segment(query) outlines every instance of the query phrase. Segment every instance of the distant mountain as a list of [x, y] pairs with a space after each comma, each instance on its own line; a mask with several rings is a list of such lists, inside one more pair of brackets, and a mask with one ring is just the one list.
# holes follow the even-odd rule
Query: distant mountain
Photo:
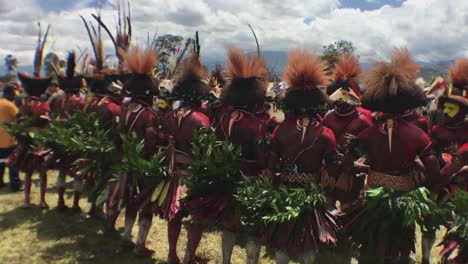
[[[442, 75], [446, 77], [448, 67], [453, 63], [452, 59], [448, 61], [428, 62], [419, 62], [422, 66], [421, 73], [420, 71], [419, 76], [423, 77], [427, 82], [430, 81], [433, 75]], [[287, 64], [287, 52], [283, 51], [263, 51], [262, 54], [269, 69], [274, 71], [278, 73], [281, 73]], [[213, 58], [207, 57], [203, 59], [203, 64], [205, 65], [210, 69], [212, 69], [218, 64], [225, 67], [225, 57], [219, 57]], [[20, 66], [18, 71], [32, 72], [32, 65], [27, 65], [25, 66]], [[362, 62], [361, 65], [362, 69], [365, 70], [369, 68], [372, 64], [368, 62]], [[4, 65], [0, 65], [0, 76], [5, 73], [5, 69]]]
[[[419, 62], [422, 66], [419, 76], [423, 77], [426, 81], [430, 81], [433, 75], [442, 75], [446, 78], [447, 69], [455, 61], [440, 61], [436, 62]], [[283, 51], [263, 51], [262, 54], [265, 59], [267, 66], [269, 69], [279, 73], [283, 71], [283, 70], [287, 64], [287, 52]], [[214, 68], [216, 64], [221, 64], [224, 68], [225, 62], [225, 58], [207, 59], [202, 62], [210, 69]], [[361, 66], [363, 70], [366, 70], [373, 65], [369, 62], [361, 62]]]

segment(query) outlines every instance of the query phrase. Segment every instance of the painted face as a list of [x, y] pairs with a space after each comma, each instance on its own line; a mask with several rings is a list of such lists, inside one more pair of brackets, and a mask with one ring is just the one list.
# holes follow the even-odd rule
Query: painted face
[[348, 102], [349, 98], [349, 91], [344, 89], [342, 89], [340, 98], [339, 99], [344, 102]]
[[167, 102], [164, 100], [160, 100], [158, 106], [159, 108], [164, 109], [168, 106]]
[[450, 118], [454, 118], [459, 112], [460, 111], [460, 107], [459, 105], [454, 103], [447, 102], [443, 104], [443, 113], [450, 117]]

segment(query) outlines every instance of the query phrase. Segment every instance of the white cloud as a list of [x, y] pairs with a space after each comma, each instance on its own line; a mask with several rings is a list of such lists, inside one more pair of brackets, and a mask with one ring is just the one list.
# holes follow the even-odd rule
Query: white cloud
[[[293, 47], [306, 47], [319, 50], [326, 44], [342, 39], [352, 41], [357, 48], [357, 52], [365, 60], [372, 60], [386, 57], [393, 46], [407, 46], [417, 59], [427, 61], [452, 59], [458, 56], [468, 55], [468, 49], [465, 44], [468, 37], [468, 0], [407, 0], [399, 7], [384, 6], [377, 10], [363, 11], [359, 9], [341, 8], [339, 0], [315, 0], [311, 1], [293, 0], [289, 1], [277, 0], [239, 0], [235, 1], [217, 0], [131, 0], [135, 37], [135, 42], [142, 43], [146, 42], [148, 32], [151, 36], [157, 30], [159, 35], [167, 33], [192, 36], [197, 29], [200, 33], [203, 56], [214, 58], [224, 56], [224, 45], [235, 44], [246, 50], [255, 51], [255, 44], [247, 23], [251, 24], [257, 33], [263, 50], [286, 50]], [[0, 30], [5, 33], [0, 46], [0, 58], [9, 53], [17, 54], [22, 65], [31, 64], [36, 41], [35, 36], [37, 28], [34, 24], [39, 18], [43, 24], [51, 23], [53, 27], [49, 48], [63, 55], [68, 51], [79, 46], [90, 48], [86, 32], [78, 15], [83, 15], [90, 19], [90, 14], [95, 12], [95, 8], [86, 8], [82, 5], [72, 10], [46, 13], [38, 4], [41, 0], [16, 0], [13, 5], [11, 1], [0, 0]], [[102, 13], [103, 19], [112, 29], [116, 19], [116, 12], [112, 5], [106, 5]], [[111, 43], [105, 35], [107, 53], [113, 54]]]

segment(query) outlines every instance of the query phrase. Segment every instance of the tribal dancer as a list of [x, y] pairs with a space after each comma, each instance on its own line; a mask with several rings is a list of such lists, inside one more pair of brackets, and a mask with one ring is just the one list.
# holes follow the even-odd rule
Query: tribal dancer
[[468, 68], [468, 59], [459, 59], [449, 71], [449, 75], [451, 82], [448, 92], [448, 95], [439, 97], [438, 102], [439, 109], [443, 109], [445, 120], [444, 124], [435, 126], [431, 129], [429, 134], [433, 142], [435, 150], [439, 156], [442, 166], [446, 163], [443, 159], [443, 153], [455, 153], [460, 146], [468, 141], [468, 122], [466, 121], [468, 112], [467, 109], [467, 102], [468, 92], [466, 88], [468, 84], [468, 76], [467, 72]]
[[[468, 59], [458, 59], [453, 67], [449, 71], [449, 76], [452, 83], [449, 89], [449, 94], [446, 96], [439, 97], [438, 105], [443, 111], [445, 115], [445, 124], [436, 126], [432, 129], [430, 134], [442, 155], [449, 157], [441, 160], [446, 163], [441, 172], [442, 176], [446, 179], [451, 182], [450, 191], [452, 194], [456, 194], [458, 188], [464, 191], [468, 191], [468, 97]], [[444, 239], [445, 248], [442, 252], [443, 260], [447, 261], [456, 249], [460, 250], [454, 259], [454, 263], [468, 263], [468, 249], [465, 244], [467, 238], [457, 236], [456, 230], [451, 230]], [[466, 218], [459, 218], [464, 220], [466, 226]]]
[[[382, 117], [377, 121], [375, 125], [361, 132], [355, 140], [350, 144], [351, 150], [344, 159], [343, 165], [345, 169], [351, 168], [355, 159], [366, 154], [370, 167], [367, 179], [367, 187], [383, 186], [395, 194], [387, 199], [382, 198], [385, 204], [393, 202], [403, 197], [411, 199], [413, 192], [422, 192], [419, 188], [421, 183], [416, 181], [411, 173], [417, 156], [424, 164], [427, 177], [427, 186], [436, 193], [442, 188], [437, 159], [432, 149], [428, 135], [422, 130], [407, 122], [401, 115], [410, 109], [425, 105], [427, 100], [425, 94], [415, 83], [415, 75], [419, 69], [406, 50], [395, 50], [392, 55], [390, 63], [378, 62], [364, 75], [363, 82], [367, 89], [362, 98], [362, 103], [365, 108], [383, 113]], [[377, 221], [384, 222], [372, 222], [365, 227], [362, 223], [369, 223], [371, 217], [376, 217], [377, 208], [367, 208], [360, 212], [351, 220], [350, 224], [353, 240], [360, 245], [360, 263], [389, 263], [399, 259], [400, 263], [409, 263], [409, 256], [414, 247], [414, 222], [421, 219], [413, 219], [409, 224], [390, 216], [380, 215]], [[415, 201], [414, 206], [423, 203], [431, 203], [427, 199]], [[390, 231], [384, 220], [390, 221], [393, 227]], [[392, 215], [400, 215], [401, 211], [397, 211], [394, 207]], [[378, 199], [378, 196], [371, 196], [364, 199]], [[369, 232], [363, 233], [364, 228], [369, 228]], [[372, 204], [364, 204], [366, 208]]]
[[[107, 131], [112, 141], [117, 135], [117, 126], [121, 112], [121, 107], [122, 97], [120, 94], [120, 90], [116, 88], [109, 76], [101, 76], [97, 75], [92, 77], [86, 77], [87, 84], [94, 96], [92, 101], [87, 106], [87, 111], [91, 111], [95, 113], [99, 121], [100, 127], [105, 131]], [[93, 202], [88, 215], [97, 218], [110, 220], [108, 222], [109, 231], [114, 231], [115, 221], [117, 218], [117, 210], [114, 210], [109, 207], [109, 199], [107, 201], [108, 209], [109, 214], [105, 216], [103, 210], [103, 204], [97, 205]], [[101, 183], [110, 179], [112, 170], [104, 169], [101, 171], [103, 175], [94, 175], [94, 179], [98, 180]], [[109, 194], [110, 199], [117, 186], [113, 185]], [[97, 181], [93, 184], [99, 184]], [[115, 215], [115, 217], [111, 217], [110, 215]]]
[[[231, 83], [226, 87], [222, 89], [221, 96], [221, 100], [224, 108], [215, 126], [218, 137], [222, 140], [227, 140], [236, 145], [241, 146], [242, 153], [241, 162], [241, 169], [242, 173], [246, 179], [252, 179], [261, 175], [262, 171], [265, 167], [265, 154], [261, 142], [265, 140], [266, 136], [266, 128], [269, 118], [264, 118], [264, 112], [261, 117], [256, 115], [257, 110], [262, 108], [265, 100], [267, 83], [266, 78], [267, 70], [262, 57], [247, 57], [238, 49], [229, 46], [228, 51], [228, 71], [231, 78]], [[223, 264], [228, 264], [231, 260], [232, 251], [236, 240], [235, 232], [239, 226], [239, 219], [229, 219], [229, 222], [223, 223], [225, 229], [222, 233], [222, 242]], [[258, 262], [261, 247], [256, 238], [249, 237], [246, 245], [247, 263], [252, 264]]]
[[[350, 54], [344, 54], [339, 57], [333, 73], [334, 79], [334, 83], [327, 87], [327, 92], [334, 106], [334, 110], [326, 115], [321, 124], [331, 129], [335, 135], [338, 149], [343, 153], [343, 148], [347, 142], [347, 133], [356, 136], [365, 129], [373, 125], [372, 119], [368, 113], [360, 107], [361, 99], [359, 85], [357, 81], [360, 70], [358, 58]], [[357, 177], [354, 172], [352, 175], [343, 175], [338, 179], [341, 181], [335, 184], [331, 183], [331, 191], [330, 195], [332, 206], [335, 207], [335, 200], [339, 200], [342, 208], [357, 199], [364, 184], [364, 177]]]
[[[48, 115], [50, 110], [49, 106], [39, 98], [44, 94], [52, 78], [41, 78], [38, 76], [32, 77], [20, 72], [18, 76], [28, 96], [26, 99], [26, 103], [21, 106], [19, 110], [18, 122], [26, 122], [30, 121], [30, 128], [33, 132], [39, 130], [47, 126], [49, 119]], [[34, 171], [38, 171], [40, 178], [40, 207], [44, 208], [48, 208], [45, 197], [47, 186], [47, 177], [46, 168], [44, 168], [43, 163], [47, 155], [50, 155], [50, 151], [42, 150], [39, 151], [25, 150], [24, 151], [21, 146], [12, 155], [8, 162], [9, 166], [26, 173], [25, 177], [24, 190], [25, 196], [24, 207], [30, 207], [30, 201], [31, 179]]]
[[[289, 87], [286, 92], [284, 102], [287, 119], [275, 129], [271, 140], [272, 148], [268, 161], [268, 166], [272, 171], [281, 173], [279, 178], [275, 179], [275, 184], [280, 184], [292, 189], [300, 188], [312, 183], [318, 184], [322, 174], [328, 173], [328, 177], [335, 179], [339, 173], [339, 166], [337, 158], [336, 141], [333, 131], [320, 123], [318, 113], [326, 106], [327, 96], [317, 87], [328, 84], [328, 79], [326, 75], [326, 64], [315, 55], [311, 55], [305, 50], [298, 50], [289, 53], [289, 61], [283, 76]], [[300, 217], [293, 220], [269, 224], [267, 229], [268, 245], [276, 251], [276, 261], [281, 264], [288, 263], [290, 258], [295, 258], [301, 263], [313, 263], [318, 249], [322, 246], [335, 244], [337, 236], [337, 227], [333, 216], [327, 212], [326, 207], [322, 204], [308, 210], [300, 212]], [[322, 169], [325, 163], [325, 170]]]
[[[54, 100], [51, 106], [52, 111], [57, 118], [62, 121], [65, 122], [75, 113], [79, 111], [83, 111], [86, 105], [86, 101], [82, 98], [80, 90], [85, 86], [83, 76], [75, 74], [75, 53], [71, 51], [68, 55], [67, 61], [66, 76], [58, 76], [59, 84], [60, 88], [64, 90], [65, 96]], [[59, 173], [57, 181], [58, 193], [59, 197], [58, 202], [58, 209], [62, 210], [66, 209], [65, 201], [64, 197], [65, 191], [66, 176], [75, 160], [69, 160], [63, 157], [54, 157], [58, 162]], [[73, 211], [77, 212], [82, 211], [79, 204], [82, 191], [82, 180], [78, 177], [74, 177], [73, 187], [74, 189]]]
[[[209, 118], [201, 111], [202, 102], [210, 97], [210, 88], [203, 80], [207, 77], [197, 55], [193, 54], [186, 64], [181, 76], [172, 91], [172, 96], [176, 101], [180, 101], [180, 107], [168, 113], [162, 121], [162, 125], [164, 133], [173, 138], [174, 149], [176, 150], [171, 183], [167, 197], [162, 207], [158, 208], [159, 213], [162, 218], [168, 220], [168, 232], [169, 248], [168, 263], [178, 263], [180, 262], [176, 252], [178, 239], [181, 229], [181, 220], [185, 213], [185, 210], [178, 200], [182, 193], [182, 188], [179, 177], [185, 173], [187, 173], [187, 169], [193, 160], [191, 144], [195, 133], [201, 128], [210, 126]], [[195, 253], [202, 236], [203, 230], [202, 224], [198, 222], [194, 222], [189, 226], [186, 253], [183, 263], [194, 263]]]
[[[120, 121], [121, 131], [125, 133], [134, 133], [139, 140], [144, 140], [144, 154], [142, 158], [149, 159], [157, 150], [160, 119], [153, 110], [153, 99], [158, 93], [158, 82], [152, 75], [153, 70], [156, 66], [158, 58], [155, 52], [150, 49], [143, 50], [137, 47], [131, 47], [126, 51], [122, 51], [121, 55], [123, 59], [123, 68], [132, 74], [122, 89], [131, 96], [131, 101], [122, 106]], [[154, 251], [149, 249], [145, 246], [149, 230], [152, 224], [153, 213], [153, 209], [148, 197], [153, 189], [152, 186], [138, 186], [141, 191], [140, 196], [147, 195], [144, 197], [133, 197], [137, 194], [132, 190], [129, 196], [125, 214], [125, 228], [122, 239], [123, 242], [131, 245], [131, 233], [138, 213], [139, 211], [139, 231], [134, 249], [134, 253], [140, 256], [150, 256], [154, 254]], [[122, 177], [119, 189], [128, 185], [127, 176]]]
[[[43, 38], [40, 24], [39, 25], [39, 37], [34, 59], [34, 75], [30, 76], [24, 73], [18, 73], [18, 77], [25, 89], [28, 96], [25, 104], [22, 104], [19, 110], [19, 122], [26, 121], [23, 119], [31, 119], [31, 124], [30, 129], [33, 131], [43, 128], [48, 124], [50, 110], [49, 105], [41, 100], [41, 97], [45, 92], [51, 81], [51, 77], [41, 78], [40, 74], [42, 67], [44, 47], [47, 41], [48, 33], [51, 25], [49, 25]], [[47, 186], [47, 177], [46, 170], [43, 165], [44, 160], [50, 155], [50, 151], [45, 150], [35, 151], [23, 149], [20, 145], [12, 154], [7, 162], [8, 166], [12, 167], [18, 171], [22, 171], [26, 173], [24, 187], [25, 198], [24, 207], [30, 207], [30, 199], [31, 181], [32, 175], [35, 170], [39, 171], [40, 177], [40, 206], [43, 208], [48, 208], [45, 197]]]

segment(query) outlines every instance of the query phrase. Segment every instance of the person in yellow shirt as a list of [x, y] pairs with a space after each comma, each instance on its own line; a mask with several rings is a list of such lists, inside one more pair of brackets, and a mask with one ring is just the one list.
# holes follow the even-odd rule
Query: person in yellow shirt
[[[8, 134], [4, 125], [6, 123], [10, 123], [15, 122], [18, 111], [18, 109], [14, 103], [15, 97], [15, 87], [11, 85], [6, 85], [3, 89], [3, 96], [0, 100], [0, 167], [0, 187], [6, 186], [3, 180], [3, 176], [5, 171], [5, 161], [15, 148], [16, 143], [13, 137]], [[21, 183], [18, 176], [18, 172], [12, 169], [9, 169], [9, 185], [12, 191], [18, 191], [20, 187]]]

